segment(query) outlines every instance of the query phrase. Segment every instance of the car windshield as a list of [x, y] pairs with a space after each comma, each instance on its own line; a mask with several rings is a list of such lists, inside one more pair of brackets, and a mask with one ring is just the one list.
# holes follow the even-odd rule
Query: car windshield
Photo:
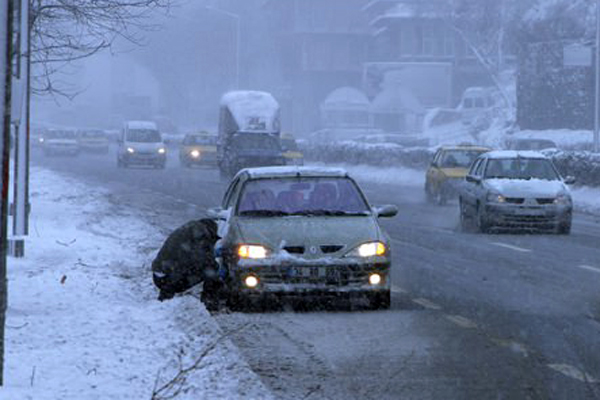
[[354, 182], [347, 178], [302, 178], [259, 179], [247, 181], [240, 196], [237, 209], [238, 215], [247, 216], [276, 216], [291, 215], [324, 216], [365, 215], [369, 213], [369, 208], [364, 198]]
[[445, 168], [469, 168], [472, 163], [478, 156], [482, 154], [482, 151], [468, 150], [448, 150], [443, 153], [440, 162], [440, 167]]
[[161, 137], [160, 133], [156, 130], [150, 129], [130, 129], [127, 133], [126, 139], [130, 142], [149, 143], [161, 142]]
[[490, 159], [488, 162], [485, 173], [485, 179], [530, 179], [555, 180], [559, 179], [557, 172], [549, 160], [534, 158], [520, 158]]
[[233, 147], [248, 150], [280, 150], [281, 148], [278, 138], [275, 136], [266, 134], [246, 133], [242, 133], [234, 136], [232, 142]]
[[185, 138], [183, 143], [186, 145], [209, 145], [214, 146], [217, 144], [217, 140], [216, 136], [206, 135], [190, 135]]

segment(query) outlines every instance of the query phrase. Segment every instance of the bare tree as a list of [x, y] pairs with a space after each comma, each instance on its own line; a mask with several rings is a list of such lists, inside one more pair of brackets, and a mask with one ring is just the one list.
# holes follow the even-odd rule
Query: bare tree
[[31, 0], [31, 18], [30, 25], [32, 42], [31, 46], [32, 70], [32, 92], [38, 94], [47, 94], [73, 96], [75, 92], [66, 82], [60, 80], [59, 74], [75, 61], [91, 56], [102, 50], [111, 48], [117, 39], [121, 39], [133, 43], [140, 44], [142, 40], [141, 34], [147, 30], [157, 28], [151, 19], [158, 13], [168, 11], [173, 0]]

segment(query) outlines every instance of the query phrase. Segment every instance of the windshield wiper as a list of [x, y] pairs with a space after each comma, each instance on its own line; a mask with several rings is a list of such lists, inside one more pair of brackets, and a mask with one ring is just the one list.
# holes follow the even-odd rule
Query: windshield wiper
[[311, 216], [362, 216], [366, 215], [365, 213], [355, 212], [349, 212], [338, 210], [303, 210], [305, 211], [300, 211], [292, 213], [292, 215]]
[[289, 213], [278, 210], [246, 210], [248, 211], [243, 211], [238, 214], [241, 216], [247, 216], [266, 217], [287, 216], [291, 214]]

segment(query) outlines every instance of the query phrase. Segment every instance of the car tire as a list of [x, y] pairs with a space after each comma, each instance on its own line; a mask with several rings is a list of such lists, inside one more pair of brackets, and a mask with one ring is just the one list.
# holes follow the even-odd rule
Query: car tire
[[425, 194], [427, 203], [432, 204], [433, 204], [435, 199], [434, 198], [433, 194], [431, 192], [430, 184], [426, 183], [425, 188]]
[[369, 308], [372, 310], [386, 310], [390, 308], [391, 302], [391, 294], [389, 290], [377, 292], [372, 293], [368, 293], [367, 297], [369, 302]]
[[465, 233], [473, 233], [473, 220], [472, 216], [468, 215], [468, 211], [467, 206], [461, 198], [459, 200], [459, 205], [460, 215], [459, 213], [461, 231]]
[[435, 197], [435, 203], [440, 206], [445, 206], [447, 203], [447, 199], [442, 188], [440, 188], [437, 193]]
[[482, 210], [482, 208], [481, 204], [478, 204], [477, 209], [477, 227], [479, 232], [484, 234], [489, 232], [490, 228], [489, 222], [487, 220]]

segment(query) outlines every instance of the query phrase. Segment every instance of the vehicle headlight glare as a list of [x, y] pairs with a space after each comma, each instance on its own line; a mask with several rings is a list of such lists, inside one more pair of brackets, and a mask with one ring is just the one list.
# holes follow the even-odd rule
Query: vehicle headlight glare
[[267, 249], [263, 246], [259, 245], [247, 245], [246, 244], [238, 246], [238, 256], [243, 259], [263, 259], [267, 257], [268, 253]]
[[133, 154], [135, 151], [133, 148], [129, 147], [128, 146], [127, 151], [128, 153]]
[[164, 154], [166, 153], [166, 149], [164, 148], [159, 148], [158, 151], [159, 154]]
[[198, 150], [194, 150], [190, 152], [190, 155], [194, 158], [198, 158], [200, 156], [200, 152]]
[[374, 273], [369, 276], [369, 283], [372, 285], [378, 285], [382, 282], [382, 278], [380, 274], [376, 273]]
[[248, 276], [244, 279], [244, 284], [249, 288], [254, 288], [258, 286], [259, 281], [257, 277], [252, 275]]
[[381, 242], [370, 242], [362, 244], [358, 248], [358, 255], [361, 257], [366, 257], [381, 256], [386, 253], [386, 246]]

